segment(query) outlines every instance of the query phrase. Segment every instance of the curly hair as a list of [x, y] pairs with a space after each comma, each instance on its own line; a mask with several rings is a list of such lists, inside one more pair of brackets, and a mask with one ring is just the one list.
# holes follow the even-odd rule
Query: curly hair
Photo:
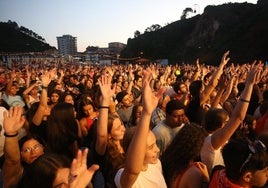
[[171, 143], [167, 148], [163, 154], [161, 158], [162, 165], [163, 169], [163, 174], [168, 186], [172, 181], [172, 180], [176, 179], [180, 173], [182, 173], [188, 166], [190, 162], [194, 161], [198, 161], [200, 158], [200, 151], [206, 134], [205, 133], [204, 129], [199, 126], [199, 125], [191, 123], [192, 124], [187, 124], [178, 132], [176, 136]]

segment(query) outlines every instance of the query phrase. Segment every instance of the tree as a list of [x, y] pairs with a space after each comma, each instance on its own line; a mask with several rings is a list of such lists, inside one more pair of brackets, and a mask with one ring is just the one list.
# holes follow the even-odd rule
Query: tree
[[181, 16], [181, 20], [186, 19], [189, 13], [189, 12], [193, 13], [193, 9], [189, 7], [188, 7], [184, 9], [182, 15]]
[[145, 32], [149, 32], [156, 31], [162, 28], [161, 27], [159, 24], [154, 24], [151, 26], [146, 28]]
[[135, 38], [141, 35], [140, 31], [136, 30], [134, 33], [134, 38]]

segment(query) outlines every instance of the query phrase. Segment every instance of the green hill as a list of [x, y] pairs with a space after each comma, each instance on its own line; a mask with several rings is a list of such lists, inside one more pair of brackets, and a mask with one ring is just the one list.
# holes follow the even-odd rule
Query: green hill
[[41, 52], [52, 49], [56, 48], [52, 47], [48, 44], [47, 44], [43, 38], [32, 31], [22, 26], [20, 27], [19, 28], [16, 22], [8, 21], [7, 23], [3, 22], [0, 22], [0, 53], [19, 52]]
[[230, 3], [217, 6], [207, 6], [202, 15], [198, 15], [189, 19], [179, 20], [159, 29], [139, 35], [132, 39], [128, 39], [126, 48], [121, 52], [120, 57], [128, 58], [138, 56], [143, 51], [143, 57], [155, 60], [156, 59], [169, 59], [169, 63], [193, 63], [198, 56], [203, 64], [205, 63], [217, 65], [219, 62], [223, 53], [227, 50], [231, 51], [231, 58], [233, 62], [240, 63], [249, 62], [256, 59], [268, 60], [268, 5], [267, 0], [259, 0], [257, 4], [241, 3]]

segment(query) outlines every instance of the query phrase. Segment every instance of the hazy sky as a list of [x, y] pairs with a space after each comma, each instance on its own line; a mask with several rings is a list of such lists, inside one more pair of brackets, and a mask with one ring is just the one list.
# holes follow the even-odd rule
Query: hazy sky
[[227, 2], [247, 2], [256, 4], [258, 0], [170, 0], [86, 0], [0, 0], [0, 22], [6, 22], [9, 20], [15, 21], [19, 26], [23, 26], [33, 31], [44, 38], [50, 45], [57, 47], [57, 42], [56, 37], [61, 36], [65, 34], [69, 34], [77, 38], [77, 46], [79, 52], [85, 51], [87, 46], [91, 46], [108, 47], [108, 42], [121, 42], [126, 44], [128, 39], [134, 37], [134, 31], [139, 30], [142, 34], [148, 26], [149, 27], [154, 24], [158, 24], [164, 26], [169, 23], [179, 20], [183, 10], [187, 7], [196, 8], [199, 13], [202, 13], [204, 8], [208, 5], [218, 5]]

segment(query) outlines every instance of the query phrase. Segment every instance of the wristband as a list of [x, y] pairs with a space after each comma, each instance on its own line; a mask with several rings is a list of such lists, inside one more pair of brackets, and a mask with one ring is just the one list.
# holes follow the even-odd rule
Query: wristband
[[104, 108], [110, 109], [109, 108], [109, 106], [99, 106], [99, 109]]
[[16, 137], [18, 135], [18, 131], [16, 134], [10, 135], [6, 134], [6, 132], [4, 132], [4, 136], [7, 137]]
[[43, 88], [41, 89], [48, 89], [48, 86], [43, 86], [44, 85], [40, 86]]
[[247, 99], [240, 98], [239, 100], [243, 102], [248, 103], [251, 101], [249, 100], [245, 100]]

